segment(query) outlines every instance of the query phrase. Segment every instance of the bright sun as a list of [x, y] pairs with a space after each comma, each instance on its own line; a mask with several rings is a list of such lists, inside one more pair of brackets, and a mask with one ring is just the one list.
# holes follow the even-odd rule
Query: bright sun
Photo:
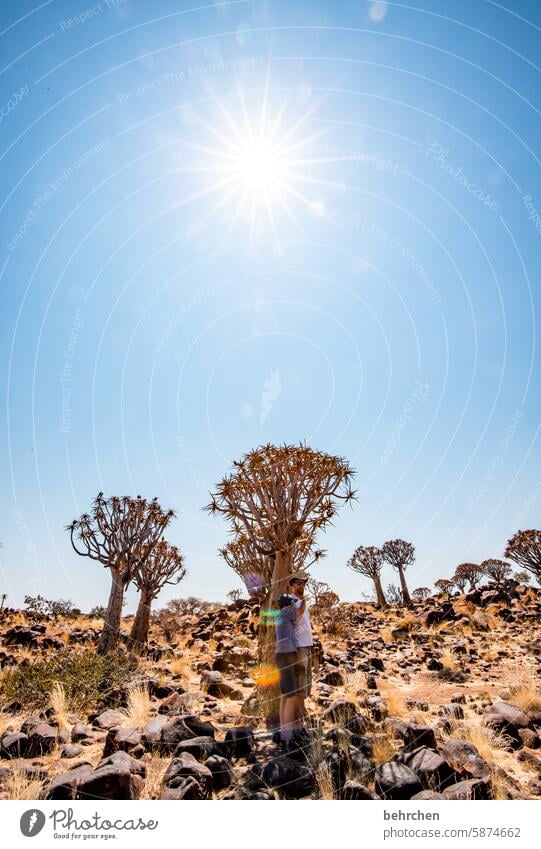
[[309, 168], [313, 163], [321, 161], [310, 145], [315, 137], [298, 136], [307, 116], [298, 117], [286, 127], [282, 109], [271, 119], [268, 114], [265, 94], [260, 111], [255, 115], [250, 112], [241, 97], [240, 117], [234, 116], [218, 101], [220, 120], [209, 124], [201, 121], [210, 143], [190, 145], [199, 155], [195, 170], [208, 174], [204, 194], [213, 194], [217, 199], [211, 213], [227, 208], [230, 212], [227, 234], [241, 218], [248, 218], [252, 234], [267, 221], [277, 236], [277, 219], [279, 212], [296, 222], [295, 207], [303, 206], [312, 211], [317, 198], [307, 196], [302, 189], [302, 185], [321, 183], [309, 174]]

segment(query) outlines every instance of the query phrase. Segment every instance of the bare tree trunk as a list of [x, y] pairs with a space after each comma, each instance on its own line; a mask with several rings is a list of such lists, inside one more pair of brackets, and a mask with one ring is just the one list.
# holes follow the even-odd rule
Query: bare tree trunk
[[151, 595], [142, 591], [140, 597], [138, 606], [130, 634], [130, 646], [138, 651], [142, 650], [147, 643], [149, 631], [152, 599]]
[[118, 644], [120, 632], [122, 607], [124, 592], [124, 583], [119, 569], [110, 568], [112, 582], [107, 609], [104, 619], [104, 625], [99, 640], [97, 648], [98, 654], [103, 654], [115, 648]]
[[387, 603], [383, 589], [381, 584], [381, 580], [379, 574], [373, 579], [376, 593], [377, 606], [384, 609], [387, 605]]
[[258, 650], [261, 673], [257, 691], [257, 697], [260, 707], [266, 718], [267, 728], [279, 728], [279, 713], [280, 693], [278, 677], [275, 661], [275, 616], [278, 610], [275, 603], [279, 596], [287, 590], [289, 577], [292, 573], [293, 553], [291, 549], [286, 551], [276, 553], [271, 583], [268, 593], [262, 605], [260, 617], [258, 640]]
[[403, 568], [399, 566], [398, 569], [399, 574], [402, 593], [402, 599], [404, 605], [411, 605], [411, 599], [407, 585]]

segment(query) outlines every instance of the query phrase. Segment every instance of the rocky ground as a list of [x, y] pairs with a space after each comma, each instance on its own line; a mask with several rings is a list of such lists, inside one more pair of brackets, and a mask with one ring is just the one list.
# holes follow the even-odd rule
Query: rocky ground
[[[318, 666], [309, 707], [311, 742], [305, 749], [284, 754], [274, 743], [255, 707], [257, 605], [247, 601], [154, 622], [148, 654], [134, 662], [127, 682], [99, 693], [93, 706], [76, 710], [70, 703], [68, 683], [56, 682], [48, 698], [28, 710], [34, 663], [61, 657], [63, 652], [86, 653], [91, 664], [100, 621], [85, 617], [57, 622], [11, 610], [3, 611], [1, 631], [0, 797], [27, 799], [149, 798], [176, 799], [265, 799], [298, 798], [373, 799], [444, 799], [537, 798], [541, 797], [541, 590], [510, 583], [502, 590], [492, 587], [448, 599], [442, 595], [403, 609], [375, 610], [371, 604], [340, 605], [325, 628], [316, 624]], [[13, 670], [25, 671], [20, 686]]]

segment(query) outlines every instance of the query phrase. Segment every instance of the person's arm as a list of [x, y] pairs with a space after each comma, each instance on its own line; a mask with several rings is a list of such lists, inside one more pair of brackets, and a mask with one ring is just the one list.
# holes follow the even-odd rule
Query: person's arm
[[298, 607], [296, 605], [296, 619], [298, 619], [304, 614], [306, 607], [306, 601], [307, 600], [303, 599]]

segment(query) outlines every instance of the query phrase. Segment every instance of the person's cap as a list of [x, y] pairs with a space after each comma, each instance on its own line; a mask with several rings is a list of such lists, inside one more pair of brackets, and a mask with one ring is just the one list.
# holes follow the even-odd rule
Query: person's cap
[[277, 603], [279, 608], [281, 609], [290, 605], [293, 603], [293, 599], [290, 595], [284, 594], [283, 594], [278, 598]]
[[308, 580], [308, 575], [305, 574], [307, 573], [299, 572], [295, 572], [290, 576], [289, 581], [289, 583], [297, 582], [301, 582], [306, 583]]

